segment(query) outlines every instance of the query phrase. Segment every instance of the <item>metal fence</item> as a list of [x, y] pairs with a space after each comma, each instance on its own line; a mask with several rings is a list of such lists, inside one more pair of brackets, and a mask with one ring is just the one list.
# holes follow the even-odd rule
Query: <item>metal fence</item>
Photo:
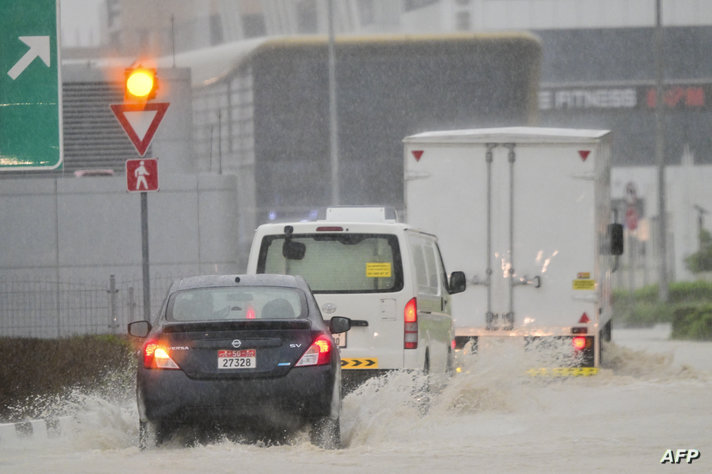
[[[108, 275], [106, 281], [35, 280], [7, 278], [0, 277], [0, 337], [19, 337], [54, 338], [90, 334], [125, 334], [128, 322], [143, 319], [143, 290], [142, 279], [119, 281], [112, 275]], [[176, 277], [172, 276], [153, 276], [150, 282], [151, 304], [151, 315], [156, 314], [171, 283]]]

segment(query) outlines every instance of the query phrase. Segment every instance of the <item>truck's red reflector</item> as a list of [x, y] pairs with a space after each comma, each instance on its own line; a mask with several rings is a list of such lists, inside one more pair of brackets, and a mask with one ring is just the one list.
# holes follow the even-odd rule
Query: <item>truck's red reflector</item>
[[418, 341], [417, 303], [416, 298], [413, 298], [406, 303], [404, 310], [404, 349], [417, 349]]
[[572, 342], [574, 349], [579, 350], [583, 350], [586, 346], [586, 337], [581, 336], [577, 336], [572, 339]]
[[317, 233], [318, 232], [329, 232], [344, 231], [343, 227], [339, 226], [321, 226], [316, 228]]

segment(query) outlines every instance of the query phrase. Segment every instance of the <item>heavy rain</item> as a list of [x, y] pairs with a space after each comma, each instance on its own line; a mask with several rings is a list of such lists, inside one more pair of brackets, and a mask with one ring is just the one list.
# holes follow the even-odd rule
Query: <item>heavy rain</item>
[[[4, 12], [0, 87], [0, 472], [159, 472], [180, 471], [407, 472], [533, 472], [662, 470], [679, 463], [688, 472], [710, 472], [712, 451], [708, 394], [712, 384], [712, 187], [712, 64], [706, 47], [712, 40], [712, 6], [705, 0], [292, 0], [36, 0], [0, 0]], [[321, 218], [327, 206], [372, 206], [437, 237], [444, 267], [416, 284], [417, 291], [440, 285], [437, 311], [418, 293], [421, 314], [417, 366], [380, 373], [344, 393], [340, 417], [341, 449], [325, 449], [310, 442], [308, 429], [263, 432], [255, 425], [203, 433], [185, 426], [156, 447], [141, 450], [135, 369], [144, 340], [127, 334], [130, 321], [157, 321], [170, 282], [190, 275], [258, 273], [256, 229], [264, 224], [295, 226]], [[387, 366], [385, 354], [355, 352], [361, 332], [387, 339], [385, 292], [379, 301], [380, 321], [370, 320], [336, 296], [314, 293], [324, 317], [349, 316], [356, 324], [340, 339], [343, 374], [367, 359]], [[436, 351], [425, 353], [431, 312], [452, 315], [451, 375], [436, 373]], [[402, 242], [404, 277], [380, 256], [366, 260], [366, 281], [403, 278], [408, 291], [408, 269], [436, 265], [411, 259]], [[144, 99], [133, 98], [123, 82], [136, 67], [155, 73], [157, 87]], [[360, 240], [346, 240], [349, 253], [308, 271], [327, 284], [345, 277], [333, 262], [351, 263]], [[468, 283], [464, 293], [447, 295], [459, 269]], [[407, 355], [408, 329], [399, 328], [397, 350]], [[571, 361], [570, 339], [586, 345]]]

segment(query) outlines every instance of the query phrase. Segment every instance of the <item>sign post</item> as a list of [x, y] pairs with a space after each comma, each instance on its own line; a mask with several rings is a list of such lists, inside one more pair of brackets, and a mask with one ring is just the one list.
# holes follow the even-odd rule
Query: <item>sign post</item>
[[[127, 159], [126, 164], [127, 192], [141, 192], [141, 218], [142, 252], [143, 296], [144, 320], [151, 320], [150, 278], [149, 273], [148, 216], [147, 191], [158, 191], [158, 158]], [[112, 104], [110, 107], [140, 156], [144, 156], [167, 110], [169, 103], [145, 103]]]
[[62, 132], [61, 73], [59, 48], [58, 0], [33, 0], [30, 7], [26, 0], [0, 0], [0, 102], [0, 171], [37, 170], [48, 170], [60, 167], [63, 159]]

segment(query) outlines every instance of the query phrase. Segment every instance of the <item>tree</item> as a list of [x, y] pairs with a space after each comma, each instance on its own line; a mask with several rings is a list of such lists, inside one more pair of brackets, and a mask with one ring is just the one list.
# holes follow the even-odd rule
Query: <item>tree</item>
[[698, 273], [708, 271], [712, 271], [712, 234], [705, 229], [700, 229], [699, 236], [700, 248], [697, 252], [687, 257], [685, 260], [687, 267], [692, 273]]

